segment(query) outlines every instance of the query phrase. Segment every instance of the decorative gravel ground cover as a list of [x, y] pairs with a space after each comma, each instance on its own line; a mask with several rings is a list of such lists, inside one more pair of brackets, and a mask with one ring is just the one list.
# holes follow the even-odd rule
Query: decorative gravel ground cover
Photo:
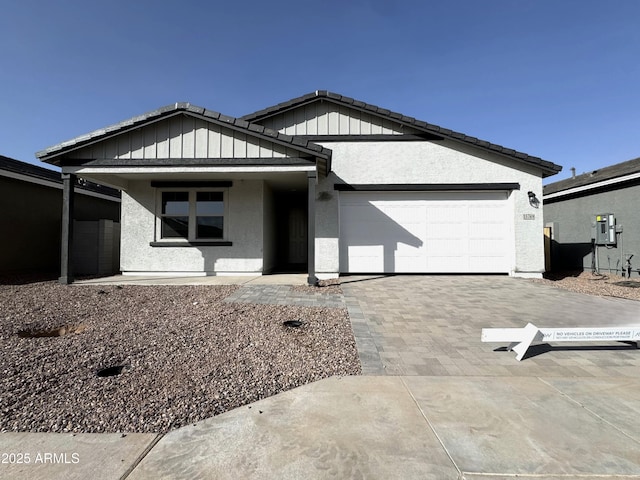
[[[345, 309], [228, 303], [221, 301], [238, 287], [231, 286], [62, 286], [53, 281], [27, 283], [0, 280], [0, 431], [61, 432], [165, 432], [307, 383], [334, 375], [355, 375], [361, 371], [351, 326]], [[291, 320], [302, 321], [299, 327], [287, 327], [282, 323]]]
[[627, 278], [608, 273], [600, 275], [584, 271], [586, 272], [567, 272], [546, 274], [544, 279], [536, 279], [532, 281], [536, 282], [548, 284], [558, 288], [569, 290], [574, 292], [598, 296], [609, 296], [629, 299], [634, 300], [640, 300], [640, 277], [634, 276]]

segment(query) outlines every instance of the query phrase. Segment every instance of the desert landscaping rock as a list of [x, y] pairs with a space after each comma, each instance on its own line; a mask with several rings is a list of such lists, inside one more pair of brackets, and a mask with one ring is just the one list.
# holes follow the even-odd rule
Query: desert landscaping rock
[[[348, 316], [345, 309], [228, 303], [221, 301], [235, 290], [236, 286], [131, 286], [119, 287], [65, 286], [50, 281], [15, 285], [0, 282], [0, 431], [47, 432], [165, 432], [328, 376], [360, 374], [360, 365]], [[53, 337], [21, 338], [17, 332], [54, 329], [63, 325], [84, 325], [84, 331]], [[119, 375], [97, 377], [99, 369], [126, 365]], [[304, 318], [304, 328], [283, 328], [283, 321]]]
[[546, 284], [578, 293], [600, 296], [609, 296], [634, 300], [640, 300], [640, 277], [636, 277], [626, 278], [612, 274], [598, 274], [586, 272], [553, 273], [549, 274], [543, 279], [536, 279], [532, 281]]

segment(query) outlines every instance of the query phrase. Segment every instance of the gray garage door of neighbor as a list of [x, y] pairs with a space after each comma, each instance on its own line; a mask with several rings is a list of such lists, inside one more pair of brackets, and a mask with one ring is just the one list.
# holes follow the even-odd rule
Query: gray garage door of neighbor
[[374, 192], [340, 192], [340, 272], [345, 273], [508, 273], [513, 255], [513, 217], [507, 192]]

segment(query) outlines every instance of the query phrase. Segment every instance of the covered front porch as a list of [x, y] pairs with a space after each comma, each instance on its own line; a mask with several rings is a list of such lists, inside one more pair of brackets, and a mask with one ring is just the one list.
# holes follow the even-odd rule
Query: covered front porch
[[308, 284], [316, 284], [315, 260], [316, 188], [319, 176], [326, 176], [330, 168], [331, 151], [318, 145], [187, 104], [175, 104], [60, 144], [37, 154], [43, 161], [62, 167], [64, 185], [61, 274], [61, 283], [71, 283], [74, 279], [71, 251], [73, 242], [74, 187], [81, 178], [118, 188], [122, 191], [121, 246], [120, 269], [124, 275], [147, 276], [175, 276], [261, 275], [276, 272], [306, 273]]
[[60, 281], [67, 284], [74, 281], [72, 257], [64, 253], [73, 246], [73, 199], [77, 176], [122, 189], [121, 250], [120, 269], [124, 276], [176, 277], [221, 276], [251, 276], [278, 273], [306, 273], [308, 284], [315, 284], [315, 207], [316, 177], [315, 166], [277, 167], [270, 166], [267, 171], [260, 167], [227, 169], [215, 172], [165, 172], [160, 169], [142, 172], [120, 171], [107, 173], [95, 168], [65, 168], [63, 224], [63, 257]]

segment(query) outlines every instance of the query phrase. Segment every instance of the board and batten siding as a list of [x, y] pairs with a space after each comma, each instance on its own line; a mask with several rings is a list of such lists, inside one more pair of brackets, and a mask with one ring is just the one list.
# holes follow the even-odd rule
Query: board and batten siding
[[162, 159], [173, 158], [177, 159], [200, 158], [274, 158], [299, 157], [299, 152], [276, 143], [254, 137], [238, 131], [201, 119], [181, 114], [113, 137], [70, 153], [69, 158], [78, 159]]
[[412, 134], [417, 132], [391, 120], [385, 119], [354, 109], [342, 106], [329, 102], [314, 102], [268, 118], [258, 122], [267, 128], [289, 135], [367, 135], [384, 134], [393, 135]]

